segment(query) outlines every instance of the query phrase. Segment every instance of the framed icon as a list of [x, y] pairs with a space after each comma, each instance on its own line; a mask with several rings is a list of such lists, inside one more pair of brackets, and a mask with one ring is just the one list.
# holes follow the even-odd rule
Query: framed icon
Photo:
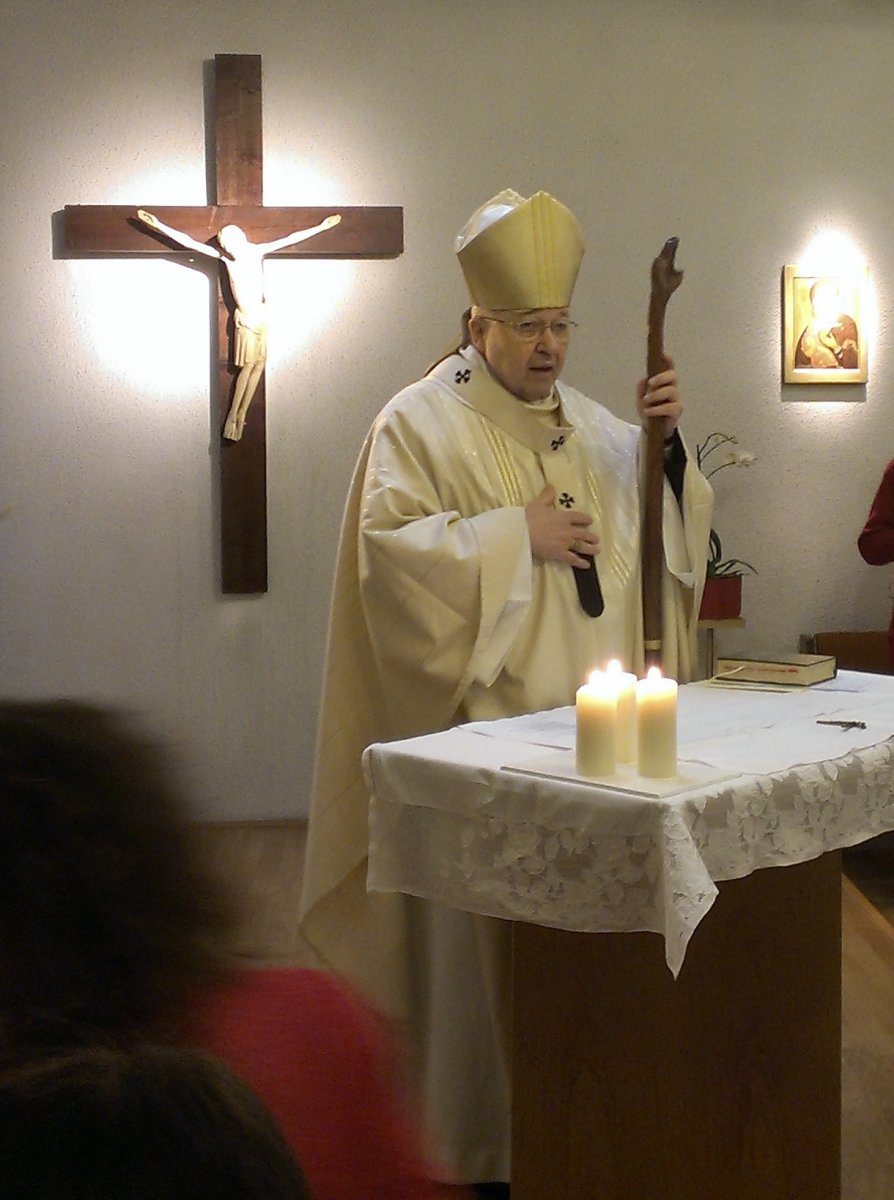
[[784, 382], [800, 384], [827, 383], [865, 383], [867, 379], [867, 350], [865, 332], [861, 324], [865, 303], [867, 277], [865, 267], [845, 273], [823, 274], [788, 264], [784, 269], [783, 296], [784, 324], [783, 328]]

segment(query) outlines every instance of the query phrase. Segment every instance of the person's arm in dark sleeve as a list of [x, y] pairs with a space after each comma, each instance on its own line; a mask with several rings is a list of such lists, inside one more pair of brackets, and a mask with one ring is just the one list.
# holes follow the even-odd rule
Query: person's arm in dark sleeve
[[682, 505], [682, 497], [684, 478], [687, 461], [686, 452], [679, 432], [676, 428], [672, 435], [665, 440], [664, 453], [664, 472], [679, 505]]
[[864, 560], [871, 565], [884, 565], [894, 561], [894, 460], [887, 466], [873, 501], [866, 523], [858, 538], [858, 549]]

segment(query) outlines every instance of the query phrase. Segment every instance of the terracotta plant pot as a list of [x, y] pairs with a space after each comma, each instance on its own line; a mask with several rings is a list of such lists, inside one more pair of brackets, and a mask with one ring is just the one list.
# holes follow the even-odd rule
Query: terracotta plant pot
[[742, 575], [727, 575], [707, 578], [700, 609], [699, 618], [703, 620], [718, 620], [738, 617], [741, 612]]

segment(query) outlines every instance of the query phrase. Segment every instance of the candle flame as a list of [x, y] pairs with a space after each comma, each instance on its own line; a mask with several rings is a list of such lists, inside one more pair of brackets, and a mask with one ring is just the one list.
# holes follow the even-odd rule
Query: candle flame
[[595, 668], [588, 676], [588, 682], [590, 686], [597, 686], [603, 678], [603, 672]]
[[663, 678], [662, 673], [660, 668], [656, 666], [653, 666], [648, 669], [646, 677], [648, 680], [657, 681]]
[[613, 659], [608, 662], [606, 669], [607, 673], [614, 675], [622, 673], [622, 667], [620, 661], [616, 659]]

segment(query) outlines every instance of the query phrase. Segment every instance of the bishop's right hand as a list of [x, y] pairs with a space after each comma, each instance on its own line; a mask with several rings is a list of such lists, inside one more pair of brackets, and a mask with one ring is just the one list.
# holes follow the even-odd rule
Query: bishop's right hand
[[590, 515], [572, 508], [556, 507], [556, 488], [548, 484], [537, 497], [524, 507], [533, 556], [543, 561], [554, 561], [581, 568], [589, 567], [589, 561], [581, 557], [582, 554], [595, 555], [599, 552], [599, 537], [590, 531], [592, 520]]

